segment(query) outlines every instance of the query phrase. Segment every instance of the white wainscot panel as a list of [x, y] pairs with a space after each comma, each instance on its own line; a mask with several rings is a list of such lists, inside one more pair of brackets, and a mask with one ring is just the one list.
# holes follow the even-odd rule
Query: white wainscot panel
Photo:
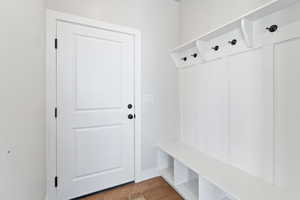
[[193, 67], [180, 70], [180, 94], [181, 110], [182, 140], [186, 143], [195, 147], [201, 151], [209, 154], [212, 156], [222, 160], [226, 160], [228, 151], [228, 72], [225, 60], [216, 60], [205, 64], [199, 64]]
[[273, 129], [273, 83], [272, 48], [265, 48], [251, 51], [241, 54], [235, 56], [229, 57], [230, 85], [230, 140], [230, 160], [233, 165], [246, 171], [251, 174], [262, 178], [269, 182], [273, 182], [273, 174], [274, 170], [273, 163], [274, 138]]
[[297, 190], [299, 190], [299, 176], [300, 162], [299, 157], [300, 147], [299, 143], [300, 139], [300, 108], [299, 104], [300, 100], [300, 95], [299, 91], [300, 79], [299, 80], [300, 70], [299, 66], [300, 64], [299, 58], [300, 44], [300, 36], [297, 40], [292, 40], [277, 44], [275, 47], [276, 90], [276, 144], [276, 166], [275, 170], [276, 184], [285, 187]]

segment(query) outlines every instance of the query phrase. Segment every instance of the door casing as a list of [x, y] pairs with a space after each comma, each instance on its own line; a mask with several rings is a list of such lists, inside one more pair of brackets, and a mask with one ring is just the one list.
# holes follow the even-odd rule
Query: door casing
[[[132, 35], [134, 38], [134, 90], [135, 112], [136, 116], [134, 128], [134, 150], [135, 181], [137, 181], [141, 175], [141, 124], [142, 120], [141, 115], [141, 44], [141, 33], [139, 30], [113, 24], [103, 22], [56, 11], [48, 10], [46, 12], [46, 86], [46, 130], [47, 174], [47, 189], [46, 200], [58, 200], [57, 195], [57, 190], [59, 187], [59, 179], [60, 167], [57, 162], [57, 134], [55, 113], [55, 109], [57, 106], [57, 70], [55, 42], [56, 36], [56, 27], [57, 21], [61, 21], [93, 27]], [[58, 176], [58, 187], [55, 187], [54, 182], [56, 176]], [[58, 49], [59, 47], [59, 40], [58, 42]]]

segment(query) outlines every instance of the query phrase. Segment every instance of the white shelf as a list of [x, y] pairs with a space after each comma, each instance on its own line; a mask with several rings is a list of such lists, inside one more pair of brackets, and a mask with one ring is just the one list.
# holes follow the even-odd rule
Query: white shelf
[[[241, 38], [246, 47], [245, 50], [253, 47], [253, 22], [278, 11], [290, 6], [299, 1], [300, 0], [274, 0], [237, 18], [209, 32], [198, 37], [175, 48], [171, 50], [171, 56], [178, 68], [185, 67], [196, 64], [200, 62], [206, 62], [205, 53], [211, 51], [211, 46], [207, 46], [212, 40], [225, 34], [238, 29], [241, 34]], [[197, 58], [191, 57], [195, 53], [199, 54]], [[183, 58], [187, 58], [187, 60], [183, 62]]]
[[240, 26], [242, 20], [244, 19], [252, 21], [258, 20], [258, 19], [271, 14], [275, 12], [285, 8], [299, 1], [300, 0], [274, 0], [256, 9], [251, 11], [244, 15], [240, 16], [240, 17], [225, 24], [207, 33], [200, 36], [173, 49], [172, 48], [171, 52], [181, 51], [180, 50], [192, 47], [195, 42], [199, 40], [208, 40], [222, 34], [227, 32], [235, 28]]
[[199, 199], [198, 194], [199, 186], [198, 181], [199, 180], [195, 179], [182, 184], [178, 185], [175, 186], [179, 194], [181, 194], [185, 199], [190, 200], [197, 200]]
[[[171, 156], [175, 159], [181, 162], [187, 167], [191, 169], [201, 177], [205, 179], [209, 182], [215, 185], [227, 193], [231, 195], [237, 199], [244, 200], [272, 200], [295, 199], [299, 199], [300, 195], [297, 191], [289, 191], [286, 189], [281, 188], [268, 183], [259, 178], [252, 176], [245, 172], [230, 165], [224, 163], [220, 161], [214, 159], [202, 153], [197, 150], [186, 145], [181, 142], [177, 141], [172, 141], [168, 142], [162, 143], [159, 146], [160, 149]], [[186, 191], [193, 191], [192, 194], [194, 194], [195, 189], [194, 185], [185, 185], [179, 189]], [[179, 191], [177, 187], [174, 188]], [[189, 188], [188, 190], [184, 189]]]

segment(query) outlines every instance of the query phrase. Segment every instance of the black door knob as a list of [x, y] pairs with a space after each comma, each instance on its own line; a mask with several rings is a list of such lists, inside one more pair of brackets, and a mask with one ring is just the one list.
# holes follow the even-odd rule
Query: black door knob
[[131, 114], [129, 114], [128, 117], [128, 119], [133, 119], [135, 117]]
[[128, 109], [132, 109], [133, 107], [133, 105], [132, 104], [128, 104]]

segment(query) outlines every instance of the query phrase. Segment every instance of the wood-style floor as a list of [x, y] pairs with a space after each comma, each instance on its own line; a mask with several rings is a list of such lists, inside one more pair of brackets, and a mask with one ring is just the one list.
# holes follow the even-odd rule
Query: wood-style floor
[[101, 192], [88, 196], [80, 198], [80, 200], [183, 200], [176, 192], [176, 191], [169, 186], [162, 178], [158, 177], [159, 178], [154, 178], [143, 182], [137, 183], [133, 183], [118, 187], [108, 190]]

